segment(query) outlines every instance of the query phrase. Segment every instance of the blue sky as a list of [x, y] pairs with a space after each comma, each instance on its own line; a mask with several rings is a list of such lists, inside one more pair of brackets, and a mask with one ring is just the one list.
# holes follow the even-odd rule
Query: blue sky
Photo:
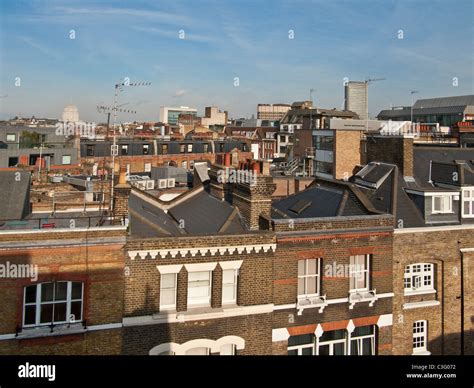
[[[127, 76], [132, 81], [150, 81], [151, 87], [128, 88], [119, 95], [119, 103], [128, 103], [127, 108], [138, 110], [136, 115], [120, 115], [119, 120], [158, 120], [160, 106], [186, 105], [196, 107], [201, 114], [205, 106], [216, 105], [228, 111], [232, 118], [256, 114], [256, 103], [292, 102], [309, 98], [309, 89], [314, 88], [313, 98], [316, 105], [325, 108], [342, 108], [344, 76], [354, 80], [363, 80], [368, 76], [387, 80], [371, 84], [369, 95], [370, 112], [374, 115], [387, 106], [410, 105], [410, 90], [419, 90], [418, 98], [472, 94], [474, 90], [473, 1], [449, 0], [374, 1], [356, 0], [313, 1], [309, 0], [197, 1], [88, 1], [44, 1], [0, 0], [0, 118], [7, 118], [19, 114], [59, 118], [65, 105], [72, 103], [78, 106], [82, 120], [103, 120], [96, 110], [98, 104], [112, 105], [115, 81]], [[15, 86], [15, 77], [21, 77], [21, 86]], [[179, 30], [184, 30], [185, 39], [179, 39]], [[452, 77], [458, 77], [458, 86], [453, 86]], [[70, 39], [70, 30], [75, 30], [75, 39]], [[289, 39], [289, 30], [294, 30], [294, 39]], [[398, 30], [403, 30], [403, 39], [398, 39]], [[234, 77], [239, 77], [239, 86], [234, 86]]]

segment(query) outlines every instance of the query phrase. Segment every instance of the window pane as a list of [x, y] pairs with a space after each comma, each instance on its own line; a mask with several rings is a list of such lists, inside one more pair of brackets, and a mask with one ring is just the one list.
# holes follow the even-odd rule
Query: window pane
[[308, 273], [306, 274], [316, 274], [316, 259], [312, 259], [308, 260]]
[[313, 348], [307, 347], [309, 348], [303, 348], [302, 351], [302, 355], [312, 355], [313, 353]]
[[192, 287], [188, 289], [188, 294], [190, 298], [206, 297], [209, 296], [209, 291], [210, 291], [208, 286], [203, 286], [205, 287]]
[[59, 282], [55, 283], [55, 301], [62, 301], [67, 299], [67, 282]]
[[234, 301], [235, 299], [235, 288], [233, 284], [231, 285], [224, 285], [223, 288], [222, 300], [225, 301]]
[[352, 337], [363, 336], [373, 334], [373, 326], [359, 326], [361, 327], [356, 327], [351, 335]]
[[297, 356], [298, 354], [298, 353], [297, 349], [292, 349], [294, 350], [288, 350], [288, 355], [293, 356]]
[[357, 355], [359, 354], [358, 351], [358, 341], [356, 340], [352, 340], [351, 343], [351, 353], [349, 354], [353, 355]]
[[31, 286], [29, 286], [25, 288], [25, 303], [34, 303], [36, 302], [36, 298], [37, 286], [35, 285]]
[[24, 321], [25, 325], [34, 324], [36, 323], [36, 306], [34, 305], [30, 305], [32, 306], [25, 306], [25, 314]]
[[363, 339], [362, 340], [363, 344], [363, 348], [362, 355], [371, 355], [373, 354], [372, 343], [372, 338], [365, 338]]
[[328, 331], [323, 333], [320, 339], [320, 342], [330, 341], [332, 340], [343, 339], [345, 335], [344, 330], [336, 330], [332, 331]]
[[209, 277], [210, 273], [207, 271], [202, 271], [204, 272], [192, 272], [188, 273], [188, 281], [192, 281], [190, 282], [197, 281], [209, 281]]
[[161, 277], [161, 287], [162, 289], [169, 288], [174, 288], [175, 286], [176, 275], [174, 274], [162, 274]]
[[298, 263], [298, 276], [303, 276], [305, 273], [305, 260], [299, 260]]
[[314, 335], [312, 334], [303, 334], [305, 335], [290, 336], [288, 340], [288, 345], [289, 347], [294, 346], [305, 344], [309, 344], [313, 343], [314, 339]]
[[304, 283], [305, 282], [304, 278], [299, 278], [298, 281], [298, 295], [303, 295], [305, 294]]
[[82, 299], [82, 283], [80, 282], [73, 282], [72, 285], [72, 299]]
[[174, 305], [175, 303], [175, 289], [173, 288], [169, 289], [162, 289], [160, 295], [160, 304], [165, 306], [166, 305]]
[[333, 345], [333, 355], [343, 355], [345, 354], [344, 349], [345, 344], [343, 343], [337, 343]]
[[307, 278], [307, 293], [310, 294], [314, 294], [317, 292], [316, 283], [316, 277], [309, 277], [311, 278]]
[[74, 315], [74, 321], [81, 321], [82, 319], [82, 302], [71, 302], [71, 315]]
[[54, 320], [55, 322], [59, 322], [66, 321], [66, 312], [67, 304], [65, 303], [56, 303], [54, 306]]
[[45, 283], [41, 285], [41, 300], [42, 302], [49, 301], [53, 301], [53, 288], [54, 284], [52, 283]]
[[323, 346], [319, 346], [319, 355], [329, 355], [329, 345], [321, 345]]
[[223, 283], [226, 284], [233, 284], [235, 281], [235, 270], [224, 270], [223, 273]]
[[42, 306], [41, 304], [40, 323], [48, 323], [52, 322], [53, 308], [53, 304], [43, 304]]

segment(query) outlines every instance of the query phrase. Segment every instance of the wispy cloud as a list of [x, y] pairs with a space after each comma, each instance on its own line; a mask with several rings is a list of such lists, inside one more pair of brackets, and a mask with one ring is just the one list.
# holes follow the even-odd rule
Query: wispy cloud
[[176, 39], [185, 40], [196, 42], [209, 43], [218, 41], [217, 39], [211, 36], [202, 35], [193, 33], [186, 30], [176, 29], [166, 29], [154, 27], [150, 27], [134, 26], [133, 30], [147, 33], [160, 36], [171, 39]]
[[26, 36], [19, 36], [18, 38], [25, 43], [34, 49], [38, 50], [40, 52], [46, 56], [56, 60], [58, 60], [62, 58], [61, 54], [55, 50], [41, 43], [30, 37]]
[[184, 96], [186, 94], [186, 90], [181, 89], [179, 90], [178, 90], [174, 93], [172, 97], [176, 98]]

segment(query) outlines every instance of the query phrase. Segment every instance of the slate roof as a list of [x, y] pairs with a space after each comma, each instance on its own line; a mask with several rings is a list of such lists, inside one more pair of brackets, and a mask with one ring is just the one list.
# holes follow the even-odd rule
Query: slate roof
[[238, 210], [227, 202], [215, 198], [202, 188], [190, 191], [164, 205], [161, 201], [151, 199], [145, 200], [133, 189], [129, 198], [130, 220], [130, 228], [132, 236], [139, 237], [176, 236], [189, 234], [196, 235], [202, 235], [224, 233], [241, 233], [246, 231]]
[[[424, 226], [424, 218], [416, 206], [404, 190], [407, 185], [397, 166], [392, 164], [384, 163], [377, 163], [371, 162], [362, 170], [353, 177], [354, 181], [360, 185], [360, 189], [367, 198], [378, 211], [385, 213], [393, 214], [396, 218], [396, 227], [400, 226], [405, 227], [419, 227]], [[375, 187], [368, 187], [373, 184]], [[399, 224], [400, 219], [403, 223]], [[369, 184], [364, 184], [364, 181]]]
[[[415, 177], [422, 187], [429, 185], [429, 177], [430, 161], [441, 163], [453, 164], [456, 160], [469, 162], [470, 168], [474, 167], [473, 161], [474, 159], [474, 150], [472, 149], [441, 147], [418, 147], [414, 147], [414, 173]], [[471, 174], [465, 174], [466, 180], [466, 184], [474, 180]], [[452, 176], [445, 178], [441, 178], [442, 181], [449, 181]], [[432, 179], [434, 174], [438, 173], [432, 170]]]
[[344, 216], [366, 215], [371, 214], [363, 205], [355, 194], [350, 190], [350, 186], [346, 185], [341, 185], [333, 187], [327, 185], [321, 180], [304, 190], [282, 199], [274, 203], [272, 207], [272, 218], [276, 219], [289, 218], [314, 218]]
[[30, 186], [31, 176], [29, 172], [21, 171], [0, 171], [0, 219], [20, 220], [27, 216], [30, 212]]

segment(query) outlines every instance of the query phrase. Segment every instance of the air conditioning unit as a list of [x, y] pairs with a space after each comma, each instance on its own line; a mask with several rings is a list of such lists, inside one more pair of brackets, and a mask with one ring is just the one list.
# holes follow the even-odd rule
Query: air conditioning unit
[[152, 180], [147, 180], [146, 183], [146, 189], [149, 190], [153, 190], [155, 186], [155, 182]]
[[159, 179], [158, 182], [158, 188], [160, 189], [164, 189], [168, 187], [168, 180], [166, 179]]
[[175, 187], [175, 178], [169, 178], [167, 181], [168, 188], [172, 188]]

